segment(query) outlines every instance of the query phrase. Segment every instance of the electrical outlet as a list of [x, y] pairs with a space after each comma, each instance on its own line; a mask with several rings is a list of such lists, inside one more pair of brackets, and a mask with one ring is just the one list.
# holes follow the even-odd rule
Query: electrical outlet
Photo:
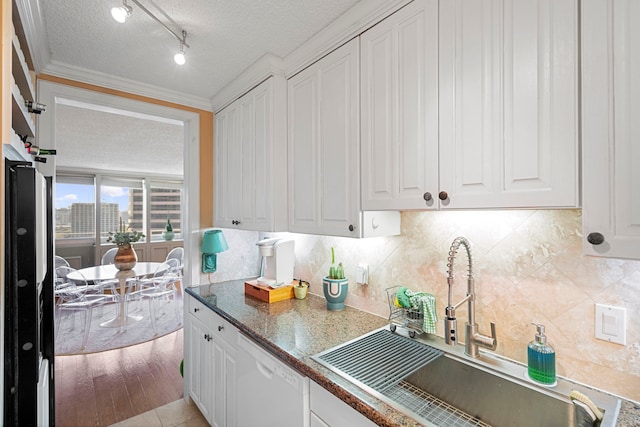
[[626, 345], [626, 308], [611, 306], [603, 304], [596, 304], [595, 315], [595, 337], [609, 342]]
[[368, 284], [368, 275], [369, 273], [367, 264], [360, 263], [357, 267], [356, 270], [356, 282], [360, 284], [364, 285]]

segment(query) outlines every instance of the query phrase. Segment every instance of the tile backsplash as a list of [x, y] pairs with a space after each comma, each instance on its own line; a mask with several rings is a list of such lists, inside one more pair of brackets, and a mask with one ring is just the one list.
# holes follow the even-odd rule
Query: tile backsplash
[[[322, 295], [321, 278], [329, 272], [330, 248], [335, 246], [336, 262], [343, 262], [350, 286], [346, 304], [385, 317], [389, 314], [385, 289], [396, 284], [436, 295], [438, 316], [442, 319], [447, 301], [447, 260], [449, 247], [456, 236], [465, 236], [471, 244], [476, 292], [476, 320], [482, 333], [488, 334], [490, 321], [496, 323], [499, 354], [526, 363], [527, 345], [536, 332], [532, 322], [545, 324], [548, 340], [556, 350], [558, 374], [640, 402], [640, 261], [587, 257], [582, 254], [581, 209], [551, 210], [402, 212], [402, 235], [382, 238], [356, 239], [284, 233], [269, 236], [286, 236], [296, 241], [296, 261], [295, 276], [311, 282], [310, 292]], [[232, 231], [233, 239], [238, 239], [236, 254], [221, 254], [218, 263], [223, 263], [223, 257], [234, 258], [229, 264], [233, 273], [221, 272], [213, 281], [257, 275], [259, 262], [255, 245], [257, 233]], [[595, 302], [625, 307], [627, 311], [627, 345], [623, 346], [595, 339]], [[453, 298], [454, 305], [466, 295], [466, 252], [460, 249], [454, 263], [455, 279]], [[359, 285], [354, 281], [358, 263], [369, 264], [369, 285]], [[464, 339], [464, 324], [467, 320], [465, 303], [457, 311], [460, 339]], [[437, 331], [443, 337], [443, 322], [439, 320]]]

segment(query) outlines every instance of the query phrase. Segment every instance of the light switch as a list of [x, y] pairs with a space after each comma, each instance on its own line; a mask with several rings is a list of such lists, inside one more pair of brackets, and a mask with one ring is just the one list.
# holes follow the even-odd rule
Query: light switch
[[596, 338], [615, 343], [626, 345], [626, 308], [611, 306], [603, 304], [596, 304], [595, 323], [595, 334]]

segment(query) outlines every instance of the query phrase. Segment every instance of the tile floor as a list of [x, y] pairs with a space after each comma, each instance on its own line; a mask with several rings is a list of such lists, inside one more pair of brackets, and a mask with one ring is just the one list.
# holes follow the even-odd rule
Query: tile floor
[[147, 412], [112, 425], [111, 427], [138, 427], [142, 426], [149, 427], [209, 427], [209, 425], [196, 406], [192, 403], [187, 403], [183, 398]]

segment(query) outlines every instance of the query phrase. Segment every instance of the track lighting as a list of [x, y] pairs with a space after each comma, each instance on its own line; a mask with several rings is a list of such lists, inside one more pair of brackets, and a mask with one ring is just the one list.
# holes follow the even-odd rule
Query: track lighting
[[126, 0], [123, 0], [122, 6], [116, 6], [111, 9], [111, 15], [116, 21], [120, 23], [124, 23], [129, 16], [131, 15], [132, 11], [132, 7], [127, 5]]
[[183, 50], [181, 50], [181, 51], [175, 54], [174, 57], [174, 61], [179, 65], [183, 65], [186, 63], [186, 59], [185, 54]]
[[[189, 46], [186, 42], [187, 32], [179, 28], [177, 24], [162, 10], [154, 3], [150, 2], [173, 26], [178, 28], [180, 35], [169, 27], [165, 22], [161, 21], [158, 17], [137, 0], [130, 0], [150, 17], [160, 24], [180, 42], [180, 51], [174, 55], [174, 61], [179, 65], [183, 65], [186, 61], [185, 48], [189, 48]], [[133, 11], [132, 7], [127, 4], [127, 0], [122, 0], [122, 6], [113, 7], [111, 10], [112, 17], [119, 23], [124, 23]]]
[[185, 50], [186, 31], [182, 30], [182, 39], [180, 39], [180, 51], [174, 55], [174, 61], [179, 65], [184, 65], [186, 61]]

